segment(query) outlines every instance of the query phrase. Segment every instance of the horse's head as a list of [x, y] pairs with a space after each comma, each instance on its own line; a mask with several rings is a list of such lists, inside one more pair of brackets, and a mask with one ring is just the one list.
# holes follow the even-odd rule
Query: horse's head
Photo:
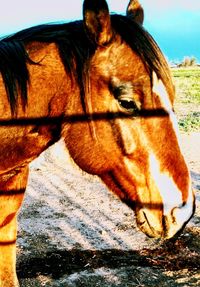
[[142, 28], [143, 10], [138, 1], [130, 1], [127, 10], [127, 16], [110, 15], [105, 0], [84, 0], [84, 27], [90, 42], [96, 47], [95, 51], [85, 64], [85, 99], [85, 110], [81, 104], [80, 98], [74, 105], [81, 114], [87, 112], [90, 116], [89, 121], [71, 125], [68, 129], [68, 135], [66, 141], [71, 155], [81, 168], [91, 173], [99, 175], [107, 185], [113, 191], [125, 202], [135, 210], [137, 223], [140, 229], [150, 237], [159, 237], [170, 238], [183, 228], [194, 213], [194, 196], [192, 191], [189, 172], [180, 148], [177, 124], [173, 109], [174, 91], [169, 69], [163, 56], [151, 36]]

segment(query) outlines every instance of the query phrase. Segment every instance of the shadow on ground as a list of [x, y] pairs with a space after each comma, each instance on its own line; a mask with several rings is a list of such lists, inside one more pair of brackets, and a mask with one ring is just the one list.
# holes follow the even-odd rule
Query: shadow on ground
[[[200, 255], [199, 253], [200, 243], [198, 230], [188, 229], [181, 237], [176, 240], [165, 242], [159, 245], [154, 250], [146, 248], [138, 251], [130, 250], [119, 250], [115, 249], [103, 250], [79, 250], [75, 249], [69, 250], [56, 250], [33, 256], [27, 256], [19, 259], [17, 268], [18, 276], [21, 280], [27, 278], [36, 278], [41, 276], [48, 276], [50, 281], [54, 281], [67, 276], [65, 283], [56, 284], [58, 283], [49, 283], [44, 286], [134, 286], [155, 286], [156, 279], [160, 282], [171, 282], [169, 286], [186, 286], [179, 284], [175, 285], [176, 273], [187, 271], [187, 286], [196, 286], [198, 280], [198, 275], [200, 268]], [[105, 270], [114, 270], [118, 270], [119, 274], [116, 274], [114, 279], [110, 276], [111, 283], [104, 280], [105, 274]], [[193, 276], [191, 283], [188, 276], [191, 272]], [[76, 274], [75, 282], [69, 277]], [[174, 273], [173, 278], [166, 273]], [[141, 270], [142, 272], [147, 272], [141, 278]], [[118, 275], [118, 283], [111, 282], [116, 280]], [[98, 285], [98, 283], [101, 277], [101, 285]], [[132, 279], [132, 285], [127, 285]], [[123, 284], [123, 278], [125, 274], [125, 281]], [[77, 285], [78, 283], [82, 282], [83, 285]], [[68, 284], [66, 280], [72, 280]], [[147, 285], [138, 285], [145, 283]], [[180, 274], [178, 277], [180, 282]], [[126, 279], [128, 275], [130, 278]], [[124, 275], [120, 274], [121, 271]]]

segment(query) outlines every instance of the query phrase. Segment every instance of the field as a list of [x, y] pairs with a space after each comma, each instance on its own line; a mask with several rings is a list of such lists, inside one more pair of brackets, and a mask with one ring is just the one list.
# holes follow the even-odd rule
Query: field
[[197, 200], [197, 208], [195, 216], [187, 226], [181, 236], [175, 241], [165, 242], [148, 238], [137, 229], [132, 211], [107, 190], [97, 177], [86, 174], [79, 170], [70, 159], [65, 149], [62, 141], [51, 147], [32, 163], [27, 193], [19, 218], [17, 269], [21, 287], [116, 287], [179, 287], [200, 286], [200, 171], [200, 155], [199, 151], [200, 143], [200, 69], [173, 69], [172, 73], [176, 84], [177, 95], [175, 107], [179, 121], [183, 150], [191, 171], [193, 186], [196, 190]]
[[176, 99], [175, 110], [177, 114], [179, 121], [179, 126], [182, 132], [183, 131], [189, 132], [194, 131], [200, 131], [200, 68], [181, 68], [177, 69], [173, 69], [172, 72], [176, 88], [176, 95], [177, 95]]

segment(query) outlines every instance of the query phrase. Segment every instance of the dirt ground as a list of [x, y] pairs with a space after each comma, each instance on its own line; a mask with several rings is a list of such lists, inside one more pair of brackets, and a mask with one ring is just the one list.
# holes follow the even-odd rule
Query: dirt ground
[[200, 133], [181, 134], [184, 152], [190, 168], [193, 182], [197, 197], [197, 209], [194, 217], [187, 226], [182, 234], [178, 239], [167, 242], [149, 239], [137, 229], [132, 211], [107, 190], [97, 177], [91, 176], [82, 172], [73, 164], [64, 148], [62, 141], [53, 146], [32, 163], [29, 182], [25, 199], [19, 218], [17, 269], [21, 287], [38, 287], [42, 286], [65, 287], [94, 287], [99, 286], [103, 287], [118, 286], [122, 287], [147, 286], [158, 287], [200, 286], [200, 180]]

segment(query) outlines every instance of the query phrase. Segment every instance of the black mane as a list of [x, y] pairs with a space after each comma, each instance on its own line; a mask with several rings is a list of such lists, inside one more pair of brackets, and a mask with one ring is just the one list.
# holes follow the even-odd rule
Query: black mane
[[[0, 41], [0, 71], [2, 75], [13, 115], [17, 111], [17, 106], [16, 106], [18, 94], [20, 94], [24, 108], [27, 103], [27, 86], [29, 82], [29, 75], [27, 67], [27, 63], [38, 64], [31, 61], [25, 47], [28, 42], [35, 41], [50, 43], [54, 42], [58, 47], [61, 59], [67, 72], [72, 73], [74, 69], [73, 59], [75, 58], [76, 64], [76, 74], [78, 82], [80, 86], [81, 96], [83, 107], [84, 105], [84, 93], [85, 65], [88, 61], [95, 51], [96, 46], [92, 44], [85, 33], [82, 20], [65, 24], [49, 24], [37, 26], [23, 30], [11, 36], [4, 38]], [[157, 72], [158, 77], [162, 79], [165, 85], [170, 88], [172, 85], [169, 70], [165, 60], [160, 50], [152, 38], [141, 26], [124, 16], [116, 15], [112, 15], [111, 18], [113, 28], [141, 58], [147, 67], [150, 73], [153, 71]]]
[[56, 43], [58, 47], [61, 58], [67, 72], [71, 73], [74, 67], [73, 60], [75, 56], [76, 62], [76, 76], [81, 89], [81, 94], [83, 94], [84, 87], [83, 86], [83, 69], [86, 59], [91, 55], [94, 48], [87, 38], [83, 28], [82, 20], [65, 24], [46, 24], [33, 27], [23, 30], [15, 34], [2, 39], [0, 42], [0, 71], [2, 75], [10, 104], [12, 113], [13, 115], [17, 110], [17, 106], [16, 106], [18, 94], [21, 96], [24, 107], [27, 105], [27, 86], [29, 82], [29, 75], [27, 67], [27, 62], [37, 65], [29, 57], [26, 50], [26, 44], [32, 41], [36, 41], [50, 43]]

